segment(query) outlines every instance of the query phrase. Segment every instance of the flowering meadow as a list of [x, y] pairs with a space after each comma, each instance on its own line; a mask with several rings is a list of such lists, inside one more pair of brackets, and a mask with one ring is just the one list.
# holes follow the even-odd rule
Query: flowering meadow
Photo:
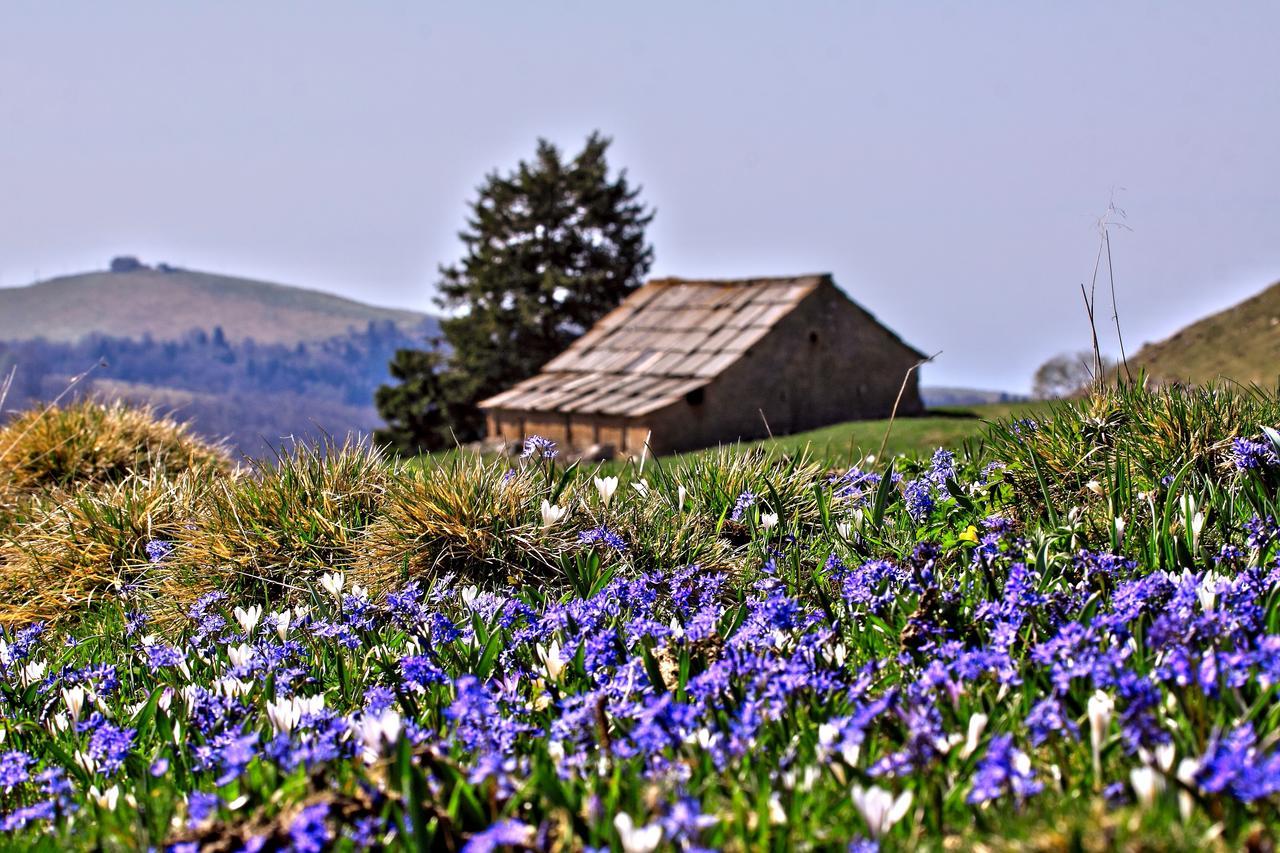
[[1280, 508], [1280, 404], [1275, 395], [1216, 390], [1117, 391], [990, 425], [983, 442], [918, 458], [821, 460], [731, 449], [605, 468], [562, 464], [552, 443], [531, 436], [522, 459], [393, 462], [358, 447], [300, 450], [244, 471], [173, 449], [189, 438], [169, 435], [128, 466], [87, 465], [91, 450], [42, 485], [39, 452], [8, 457], [10, 491], [0, 499], [0, 574], [6, 598], [0, 647], [0, 844], [17, 849], [298, 850], [556, 850], [1235, 849], [1273, 845], [1280, 801]]

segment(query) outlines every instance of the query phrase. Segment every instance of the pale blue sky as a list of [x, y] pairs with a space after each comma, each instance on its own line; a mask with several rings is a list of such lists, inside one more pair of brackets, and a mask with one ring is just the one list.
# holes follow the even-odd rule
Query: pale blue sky
[[1088, 344], [1078, 285], [1090, 275], [1098, 239], [1094, 226], [1114, 187], [1132, 229], [1113, 238], [1125, 340], [1135, 347], [1280, 279], [1280, 5], [1273, 2], [871, 3], [464, 3], [0, 2], [0, 284], [104, 266], [113, 253], [321, 288], [385, 304], [429, 309], [436, 264], [456, 258], [465, 204], [487, 170], [512, 166], [544, 135], [573, 151], [593, 127], [615, 137], [613, 153], [655, 207], [656, 275], [727, 276], [832, 271], [850, 294], [923, 351], [944, 351], [924, 381], [1024, 390], [1035, 367], [1049, 355]]

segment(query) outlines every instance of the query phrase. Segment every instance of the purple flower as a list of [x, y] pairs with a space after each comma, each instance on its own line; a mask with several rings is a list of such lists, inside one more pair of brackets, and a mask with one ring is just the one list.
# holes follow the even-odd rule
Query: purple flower
[[578, 538], [580, 543], [588, 545], [599, 543], [620, 552], [626, 551], [626, 543], [620, 536], [603, 526], [600, 526], [592, 529], [580, 532]]
[[0, 756], [0, 785], [6, 792], [19, 785], [29, 781], [29, 767], [36, 762], [32, 757], [21, 751], [9, 751]]
[[330, 807], [328, 803], [320, 802], [304, 808], [290, 825], [289, 834], [291, 842], [290, 850], [296, 853], [321, 853], [327, 848], [330, 836], [326, 821]]
[[755, 504], [757, 497], [753, 492], [748, 489], [742, 492], [737, 498], [733, 509], [730, 516], [731, 520], [740, 522], [746, 511]]
[[936, 504], [933, 483], [923, 478], [907, 482], [904, 491], [904, 498], [908, 512], [912, 519], [918, 522], [924, 519], [933, 509]]
[[448, 679], [443, 671], [426, 655], [405, 656], [400, 662], [401, 672], [406, 684], [420, 691], [426, 690], [429, 685], [439, 683], [446, 683]]
[[221, 798], [216, 794], [200, 791], [194, 791], [189, 795], [188, 804], [188, 818], [187, 825], [189, 829], [194, 829], [213, 816], [221, 804]]
[[164, 561], [171, 555], [175, 548], [174, 544], [168, 541], [157, 539], [152, 539], [147, 542], [145, 546], [145, 551], [150, 562], [154, 564], [158, 564]]
[[1280, 464], [1280, 460], [1269, 443], [1255, 441], [1237, 436], [1232, 442], [1231, 457], [1232, 464], [1239, 470], [1259, 470], [1272, 467]]
[[517, 820], [508, 819], [499, 821], [483, 831], [472, 836], [462, 849], [462, 853], [491, 853], [504, 846], [528, 847], [533, 840], [534, 828]]
[[558, 452], [555, 442], [538, 435], [530, 435], [524, 440], [521, 458], [525, 459], [537, 456], [544, 459], [553, 459]]
[[968, 803], [978, 805], [1011, 793], [1019, 803], [1038, 793], [1044, 786], [1035, 779], [1029, 759], [1024, 753], [1014, 747], [1012, 736], [1005, 734], [992, 738], [974, 776], [974, 786], [968, 797]]
[[87, 752], [95, 761], [99, 772], [106, 776], [111, 776], [121, 768], [132, 746], [135, 734], [134, 729], [122, 729], [104, 721], [92, 732]]

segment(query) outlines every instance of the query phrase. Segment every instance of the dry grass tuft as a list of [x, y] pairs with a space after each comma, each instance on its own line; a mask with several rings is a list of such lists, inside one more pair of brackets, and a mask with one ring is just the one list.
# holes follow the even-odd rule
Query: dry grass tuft
[[[559, 557], [576, 542], [573, 506], [575, 502], [568, 494], [556, 495], [555, 485], [544, 480], [545, 471], [535, 467], [513, 472], [502, 463], [487, 461], [467, 453], [440, 462], [428, 461], [423, 467], [407, 470], [391, 485], [382, 514], [365, 532], [353, 570], [356, 582], [381, 592], [411, 577], [427, 577], [451, 571], [479, 583], [506, 583], [510, 577], [528, 574], [536, 578], [549, 578], [559, 571]], [[542, 499], [557, 501], [571, 511], [568, 517], [544, 530], [540, 509]]]
[[322, 572], [352, 564], [361, 533], [378, 512], [395, 470], [382, 452], [353, 440], [341, 445], [315, 446], [299, 443], [269, 463], [257, 463], [238, 477], [214, 479], [203, 493], [193, 522], [176, 533], [176, 548], [163, 578], [157, 577], [150, 589], [167, 591], [192, 590], [191, 600], [211, 584], [230, 593], [258, 595], [270, 601], [303, 589]]
[[208, 476], [189, 471], [175, 478], [128, 476], [123, 481], [89, 486], [74, 493], [50, 492], [29, 500], [19, 532], [0, 541], [0, 625], [14, 625], [39, 620], [59, 623], [160, 569], [149, 562], [145, 547], [151, 539], [170, 539], [190, 520]]
[[104, 483], [118, 483], [135, 474], [150, 477], [162, 472], [174, 477], [186, 471], [223, 472], [230, 467], [225, 449], [193, 436], [186, 426], [146, 408], [131, 407], [119, 402], [107, 403], [84, 400], [66, 405], [35, 409], [19, 414], [0, 430], [0, 512], [4, 506], [4, 494], [29, 493], [52, 489], [70, 489]]

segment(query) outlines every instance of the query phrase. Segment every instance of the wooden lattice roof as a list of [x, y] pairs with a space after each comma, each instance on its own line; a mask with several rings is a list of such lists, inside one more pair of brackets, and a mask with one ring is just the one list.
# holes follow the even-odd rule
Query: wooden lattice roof
[[830, 276], [812, 275], [801, 277], [698, 281], [671, 278], [651, 281], [637, 290], [562, 353], [544, 366], [542, 372], [479, 404], [483, 408], [598, 414], [635, 417], [663, 408], [709, 382], [732, 364]]

